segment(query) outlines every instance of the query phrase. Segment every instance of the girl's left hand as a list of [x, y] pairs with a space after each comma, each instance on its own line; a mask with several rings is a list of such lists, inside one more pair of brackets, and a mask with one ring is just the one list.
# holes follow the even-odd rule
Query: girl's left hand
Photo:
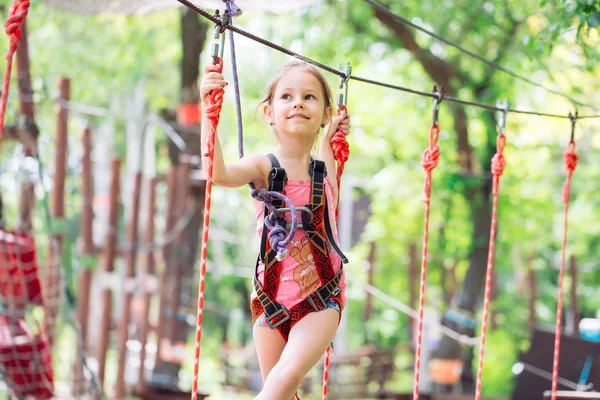
[[349, 134], [351, 125], [350, 122], [350, 116], [346, 113], [345, 113], [338, 116], [334, 116], [329, 124], [325, 128], [323, 138], [323, 143], [329, 143], [336, 131], [340, 130], [343, 134], [347, 136]]

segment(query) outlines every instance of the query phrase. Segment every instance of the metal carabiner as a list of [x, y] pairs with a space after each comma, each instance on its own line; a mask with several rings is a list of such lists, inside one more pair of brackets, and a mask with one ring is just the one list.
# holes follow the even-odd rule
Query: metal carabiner
[[508, 103], [507, 99], [505, 99], [501, 102], [498, 100], [496, 104], [497, 107], [502, 109], [498, 112], [498, 122], [499, 132], [501, 135], [505, 135], [506, 129], [506, 122], [508, 114]]
[[433, 88], [434, 101], [433, 116], [433, 120], [432, 125], [435, 125], [434, 126], [438, 124], [439, 110], [440, 104], [442, 102], [444, 95], [444, 90], [443, 86], [440, 86], [440, 90], [438, 92], [438, 88], [436, 84]]
[[213, 36], [214, 41], [212, 45], [212, 57], [215, 64], [219, 64], [219, 58], [223, 58], [225, 43], [225, 37], [224, 33], [231, 20], [231, 16], [229, 10], [225, 10], [221, 17], [220, 10], [216, 9], [214, 17], [220, 21], [214, 25]]
[[572, 128], [571, 131], [571, 136], [570, 141], [572, 142], [574, 141], [575, 129], [576, 122], [578, 118], [578, 113], [576, 110], [574, 114], [571, 114], [569, 111], [569, 118], [571, 121]]
[[347, 105], [348, 93], [348, 82], [351, 76], [352, 68], [349, 62], [348, 62], [344, 70], [340, 62], [338, 69], [344, 74], [339, 77], [339, 89], [340, 91], [338, 95], [338, 109], [342, 109], [343, 107]]

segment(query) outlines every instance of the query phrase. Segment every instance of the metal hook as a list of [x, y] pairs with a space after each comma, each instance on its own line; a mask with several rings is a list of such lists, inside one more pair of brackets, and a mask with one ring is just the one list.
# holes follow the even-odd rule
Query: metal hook
[[231, 20], [231, 16], [229, 10], [225, 10], [222, 17], [219, 10], [217, 9], [215, 12], [214, 17], [220, 21], [215, 25], [213, 32], [214, 41], [212, 45], [212, 56], [214, 64], [218, 64], [219, 58], [223, 58], [225, 43], [225, 37], [224, 33]]
[[574, 114], [569, 113], [569, 118], [571, 121], [572, 128], [571, 131], [571, 139], [570, 137], [571, 142], [574, 141], [575, 129], [576, 122], [578, 118], [578, 113], [576, 110]]
[[[347, 105], [348, 93], [348, 82], [350, 78], [352, 70], [351, 64], [348, 62], [344, 70], [340, 62], [338, 69], [344, 74], [339, 77], [339, 86], [340, 92], [338, 95], [338, 108], [343, 108], [341, 107]], [[342, 91], [343, 88], [343, 93]]]
[[434, 98], [433, 119], [433, 125], [438, 125], [439, 108], [444, 96], [444, 90], [443, 86], [440, 86], [440, 90], [438, 92], [438, 88], [436, 84], [433, 89]]
[[498, 113], [498, 120], [499, 134], [504, 135], [506, 131], [506, 122], [508, 115], [508, 103], [507, 99], [505, 99], [501, 102], [499, 100], [496, 102], [496, 106], [501, 109]]

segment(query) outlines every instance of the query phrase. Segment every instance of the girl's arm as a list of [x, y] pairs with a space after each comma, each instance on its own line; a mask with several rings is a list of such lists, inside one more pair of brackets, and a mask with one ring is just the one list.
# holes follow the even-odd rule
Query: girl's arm
[[[214, 151], [213, 170], [212, 179], [215, 184], [226, 187], [238, 187], [246, 184], [251, 181], [260, 186], [260, 183], [268, 173], [269, 166], [267, 157], [259, 155], [246, 156], [237, 161], [230, 163], [225, 163], [218, 135], [216, 135], [215, 140]], [[203, 109], [206, 96], [213, 90], [223, 89], [227, 84], [222, 75], [215, 72], [209, 72], [203, 76], [201, 81], [200, 90]], [[210, 126], [210, 122], [203, 111], [202, 115], [201, 132], [201, 155], [203, 172], [208, 173], [209, 158], [204, 155], [206, 141], [209, 135]]]
[[[349, 135], [350, 122], [349, 116], [342, 114], [343, 115], [333, 117], [331, 121], [326, 127], [321, 141], [320, 148], [319, 158], [325, 162], [328, 174], [332, 183], [334, 188], [337, 188], [336, 164], [331, 143], [331, 139], [339, 127], [345, 135]], [[338, 199], [337, 193], [334, 193], [334, 198]], [[336, 208], [337, 204], [335, 204]]]

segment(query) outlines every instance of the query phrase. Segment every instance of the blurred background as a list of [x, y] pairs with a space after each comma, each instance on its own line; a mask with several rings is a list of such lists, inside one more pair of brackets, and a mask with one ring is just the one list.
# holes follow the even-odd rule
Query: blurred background
[[[7, 397], [57, 398], [188, 398], [191, 389], [205, 180], [200, 164], [198, 79], [210, 57], [215, 24], [173, 0], [137, 1], [42, 0], [31, 4], [13, 69], [0, 153], [0, 187], [3, 220], [2, 237], [0, 369]], [[592, 0], [378, 1], [390, 13], [364, 0], [238, 1], [244, 13], [233, 20], [236, 26], [333, 68], [350, 62], [353, 75], [429, 93], [434, 85], [443, 86], [446, 96], [493, 106], [506, 99], [510, 108], [564, 117], [509, 113], [506, 120], [506, 167], [500, 183], [497, 233], [482, 389], [487, 398], [542, 399], [551, 382], [564, 211], [563, 184], [567, 173], [563, 157], [573, 131], [579, 163], [572, 177], [564, 289], [559, 390], [592, 391], [600, 385], [600, 176], [598, 118], [570, 120], [566, 115], [600, 116], [600, 3]], [[423, 150], [428, 147], [433, 105], [432, 98], [352, 80], [348, 81], [348, 109], [351, 116], [350, 154], [341, 187], [340, 241], [347, 254], [348, 304], [331, 354], [330, 399], [410, 398], [412, 387], [423, 229]], [[498, 111], [442, 100], [439, 115], [441, 157], [432, 180], [421, 392], [443, 399], [472, 398], [474, 392], [492, 207], [491, 159], [496, 151]], [[213, 188], [199, 389], [211, 399], [252, 399], [262, 384], [252, 343], [250, 313], [251, 279], [259, 242], [248, 188]], [[256, 108], [274, 74], [292, 58], [236, 33], [235, 41], [246, 154], [271, 151], [275, 139]], [[218, 129], [226, 160], [238, 158], [237, 122], [229, 37], [224, 48], [224, 75], [229, 82]], [[301, 398], [320, 399], [322, 363], [303, 382]], [[193, 2], [211, 13], [224, 2], [198, 0]], [[420, 27], [468, 50], [487, 63], [416, 28]], [[340, 77], [324, 71], [335, 93]], [[2, 34], [0, 48], [9, 50], [9, 38]], [[10, 3], [3, 1], [2, 16], [7, 19]], [[26, 367], [13, 361], [19, 356], [28, 359]]]

